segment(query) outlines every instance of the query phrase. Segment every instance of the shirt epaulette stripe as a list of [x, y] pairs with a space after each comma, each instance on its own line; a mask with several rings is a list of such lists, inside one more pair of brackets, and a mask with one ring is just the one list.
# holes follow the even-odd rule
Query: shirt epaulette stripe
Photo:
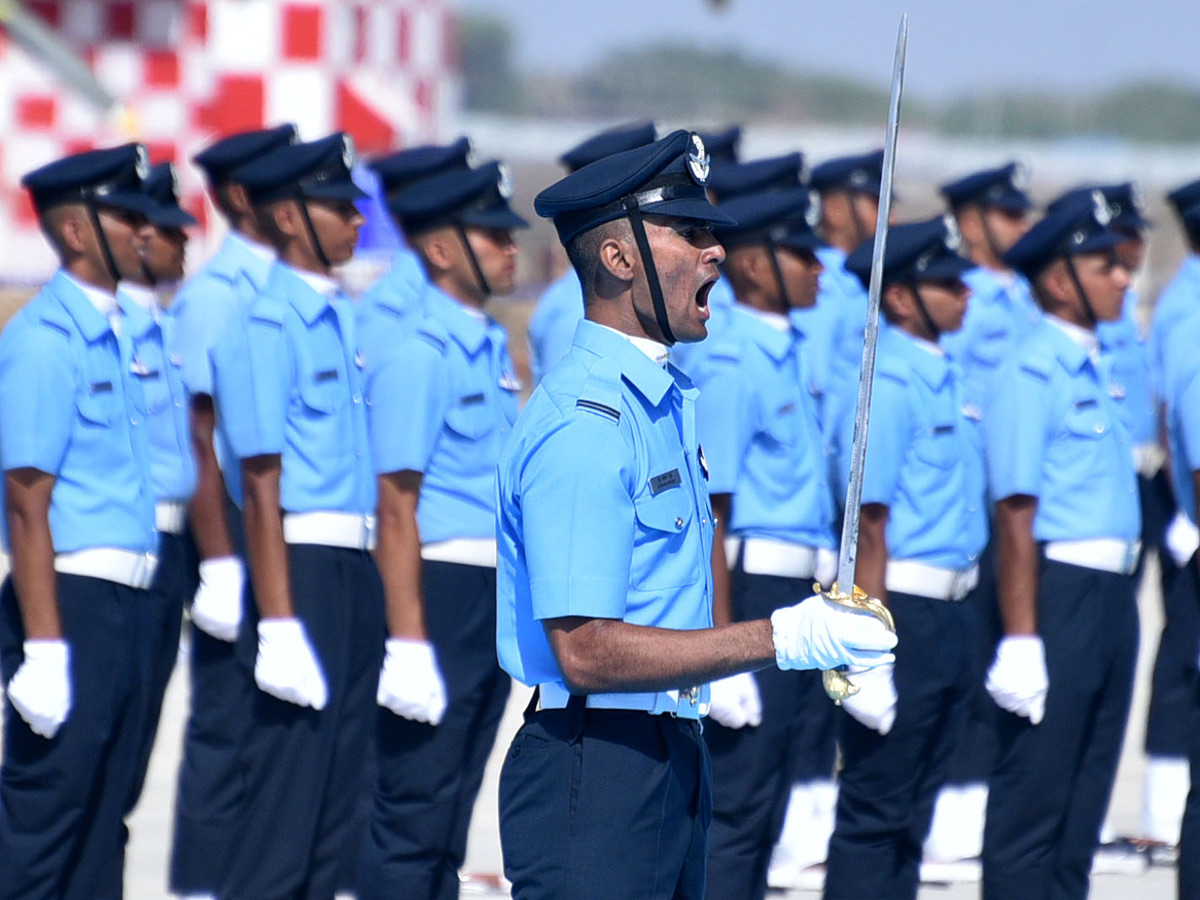
[[598, 402], [586, 399], [578, 399], [576, 403], [576, 407], [585, 409], [610, 417], [615, 421], [619, 422], [621, 413], [617, 409]]

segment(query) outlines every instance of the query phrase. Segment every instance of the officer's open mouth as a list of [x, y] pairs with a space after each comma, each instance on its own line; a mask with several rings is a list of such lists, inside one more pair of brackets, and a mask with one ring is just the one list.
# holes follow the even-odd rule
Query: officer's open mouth
[[703, 284], [697, 292], [695, 298], [697, 305], [701, 308], [707, 308], [708, 304], [709, 295], [717, 280], [716, 277]]

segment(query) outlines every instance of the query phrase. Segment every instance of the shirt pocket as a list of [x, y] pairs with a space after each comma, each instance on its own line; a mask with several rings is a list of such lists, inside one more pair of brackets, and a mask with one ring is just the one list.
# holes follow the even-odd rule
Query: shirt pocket
[[940, 469], [951, 468], [962, 454], [956, 426], [953, 422], [931, 424], [915, 443], [914, 453], [922, 462]]
[[803, 411], [798, 403], [790, 402], [768, 413], [762, 429], [775, 444], [783, 446], [793, 446], [801, 439], [803, 427], [802, 419]]
[[1064, 432], [1073, 440], [1093, 441], [1101, 439], [1107, 435], [1111, 427], [1105, 415], [1103, 407], [1099, 401], [1093, 398], [1086, 398], [1075, 402], [1064, 418], [1063, 425]]
[[95, 427], [107, 427], [113, 422], [116, 415], [118, 397], [111, 382], [105, 382], [99, 385], [92, 385], [90, 391], [86, 391], [79, 396], [76, 403], [78, 415], [86, 426]]
[[460, 396], [455, 404], [446, 411], [445, 421], [449, 430], [465, 440], [479, 440], [491, 432], [497, 425], [497, 411], [482, 391]]
[[634, 588], [647, 591], [666, 590], [692, 584], [702, 576], [695, 555], [684, 552], [693, 528], [694, 511], [691, 494], [684, 479], [678, 486], [634, 500], [634, 505], [638, 528], [635, 542], [631, 582]]
[[337, 412], [345, 403], [349, 389], [343, 373], [336, 364], [314, 366], [303, 378], [300, 387], [300, 396], [305, 406], [312, 412], [320, 416], [331, 415]]

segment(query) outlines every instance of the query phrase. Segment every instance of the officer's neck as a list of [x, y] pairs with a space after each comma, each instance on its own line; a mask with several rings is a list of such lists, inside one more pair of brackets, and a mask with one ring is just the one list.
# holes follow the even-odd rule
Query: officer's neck
[[293, 269], [328, 278], [332, 277], [331, 267], [324, 265], [300, 242], [291, 242], [279, 250], [279, 259]]
[[487, 295], [477, 288], [471, 290], [459, 279], [454, 277], [454, 273], [439, 274], [430, 279], [433, 285], [461, 305], [482, 313], [489, 299]]
[[113, 278], [106, 265], [84, 256], [77, 256], [63, 262], [63, 269], [77, 281], [92, 288], [114, 296], [117, 289], [117, 283]]

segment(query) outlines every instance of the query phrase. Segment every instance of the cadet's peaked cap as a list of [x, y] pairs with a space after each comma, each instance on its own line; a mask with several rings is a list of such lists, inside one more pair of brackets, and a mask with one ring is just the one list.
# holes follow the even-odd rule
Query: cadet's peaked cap
[[737, 163], [739, 159], [742, 130], [740, 126], [734, 125], [720, 131], [703, 131], [699, 133], [713, 163], [727, 164]]
[[1042, 218], [1003, 255], [1004, 261], [1032, 280], [1057, 258], [1110, 249], [1122, 241], [1123, 237], [1111, 228], [1112, 214], [1102, 192], [1094, 188], [1087, 196], [1079, 197]]
[[820, 216], [820, 201], [814, 190], [794, 187], [789, 190], [775, 190], [741, 196], [717, 205], [720, 211], [735, 220], [735, 224], [714, 227], [714, 233], [728, 248], [771, 241], [778, 245], [803, 250], [815, 250], [826, 245], [813, 230]]
[[1200, 201], [1184, 210], [1181, 216], [1184, 226], [1192, 240], [1196, 242], [1200, 242]]
[[446, 224], [456, 224], [505, 229], [529, 227], [527, 221], [513, 211], [508, 202], [512, 192], [511, 179], [502, 163], [493, 161], [474, 169], [447, 172], [417, 181], [388, 199], [388, 207], [409, 234]]
[[1112, 227], [1139, 232], [1153, 224], [1143, 213], [1141, 200], [1135, 187], [1130, 181], [1123, 183], [1080, 186], [1065, 192], [1047, 206], [1047, 213], [1053, 213], [1069, 205], [1090, 201], [1094, 191], [1099, 190], [1109, 206]]
[[30, 193], [36, 209], [40, 212], [61, 204], [92, 201], [100, 205], [125, 209], [149, 215], [153, 205], [143, 192], [142, 181], [149, 173], [149, 158], [145, 147], [139, 143], [130, 143], [118, 147], [88, 151], [57, 160], [28, 173], [20, 181]]
[[652, 144], [603, 158], [569, 175], [542, 191], [535, 199], [535, 209], [540, 216], [552, 219], [564, 246], [581, 233], [609, 221], [625, 217], [631, 205], [648, 214], [703, 221], [721, 226], [734, 223], [709, 202], [706, 192], [710, 161], [700, 135], [684, 130], [678, 130]]
[[739, 163], [713, 164], [708, 186], [721, 202], [750, 194], [756, 194], [764, 191], [793, 189], [803, 185], [803, 157], [801, 153], [795, 152], [780, 156]]
[[1200, 202], [1200, 180], [1196, 180], [1177, 188], [1166, 195], [1167, 201], [1174, 206], [1178, 214], [1182, 217], [1187, 210]]
[[826, 161], [813, 168], [809, 181], [811, 186], [821, 191], [843, 189], [878, 195], [881, 188], [883, 160], [883, 150], [878, 150], [866, 154], [841, 157]]
[[559, 160], [570, 172], [577, 171], [584, 166], [610, 155], [643, 146], [654, 142], [656, 138], [656, 129], [653, 122], [648, 121], [619, 126], [597, 133], [563, 153]]
[[[958, 279], [974, 265], [960, 255], [961, 237], [953, 216], [945, 215], [922, 221], [892, 226], [888, 232], [883, 264], [882, 285], [900, 282], [936, 281]], [[856, 276], [865, 287], [869, 286], [872, 263], [874, 238], [865, 241], [846, 258], [845, 268]]]
[[425, 145], [410, 148], [371, 160], [367, 165], [379, 178], [384, 194], [389, 196], [404, 189], [417, 180], [450, 171], [466, 171], [470, 168], [469, 160], [472, 150], [469, 138], [462, 137], [450, 145]]
[[173, 162], [163, 162], [151, 168], [149, 176], [143, 181], [143, 191], [153, 204], [153, 209], [147, 215], [150, 222], [156, 226], [180, 228], [197, 224], [197, 220], [180, 206], [177, 174]]
[[220, 139], [194, 156], [192, 161], [203, 170], [214, 185], [229, 181], [232, 171], [249, 163], [257, 158], [278, 148], [296, 143], [298, 138], [295, 126], [289, 123], [268, 129], [239, 132]]
[[1018, 212], [1029, 210], [1033, 205], [1027, 193], [1027, 178], [1024, 168], [1015, 162], [1000, 167], [978, 171], [942, 185], [940, 191], [952, 209], [974, 202], [985, 207], [991, 207]]
[[263, 204], [300, 195], [306, 198], [329, 200], [364, 200], [367, 196], [352, 180], [351, 172], [355, 159], [353, 143], [349, 135], [338, 132], [315, 141], [281, 146], [231, 173], [231, 179], [244, 185], [255, 204]]

